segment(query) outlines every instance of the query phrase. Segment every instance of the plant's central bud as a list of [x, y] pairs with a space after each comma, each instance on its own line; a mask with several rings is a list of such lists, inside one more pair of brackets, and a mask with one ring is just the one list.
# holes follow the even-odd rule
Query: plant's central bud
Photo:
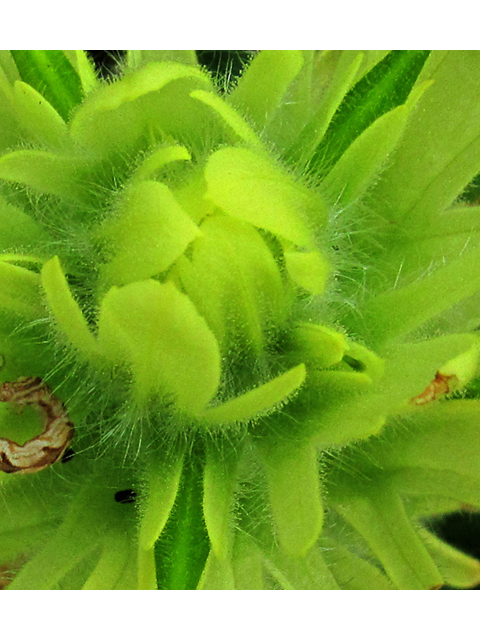
[[[326, 219], [326, 206], [319, 194], [300, 184], [260, 148], [220, 145], [219, 149], [198, 158], [184, 146], [161, 143], [142, 159], [115, 202], [112, 213], [91, 232], [91, 241], [98, 249], [97, 279], [92, 295], [97, 317], [94, 327], [88, 325], [65, 280], [63, 263], [56, 258], [44, 264], [41, 280], [52, 310], [60, 326], [76, 348], [88, 358], [130, 368], [136, 400], [164, 396], [167, 402], [176, 404], [180, 410], [204, 419], [214, 407], [217, 415], [219, 403], [235, 400], [241, 392], [257, 390], [251, 403], [244, 399], [242, 412], [224, 413], [222, 420], [246, 419], [283, 401], [304, 382], [305, 368], [292, 367], [287, 358], [281, 363], [276, 349], [281, 337], [297, 324], [298, 300], [323, 293], [329, 274], [329, 262], [318, 246], [318, 236]], [[261, 386], [267, 383], [269, 391], [262, 402]], [[235, 373], [235, 368], [248, 370], [248, 376]]]

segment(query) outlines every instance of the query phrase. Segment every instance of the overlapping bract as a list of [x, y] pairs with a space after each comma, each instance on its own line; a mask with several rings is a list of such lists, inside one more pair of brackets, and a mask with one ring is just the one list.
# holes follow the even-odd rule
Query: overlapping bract
[[[480, 469], [477, 455], [459, 463], [477, 442], [478, 400], [439, 399], [425, 407], [413, 402], [440, 372], [456, 382], [449, 391], [461, 391], [477, 375], [478, 269], [477, 207], [454, 205], [456, 198], [480, 169], [475, 152], [479, 118], [475, 118], [478, 52], [431, 53], [418, 79], [409, 77], [405, 103], [395, 105], [352, 139], [346, 151], [322, 177], [301, 175], [351, 88], [378, 64], [393, 73], [385, 52], [263, 52], [258, 55], [230, 95], [219, 96], [209, 76], [189, 59], [131, 52], [125, 75], [107, 86], [94, 81], [84, 57], [67, 55], [87, 94], [65, 119], [21, 77], [12, 59], [4, 54], [0, 88], [4, 129], [0, 161], [1, 199], [0, 305], [5, 376], [47, 375], [70, 396], [80, 452], [59, 474], [52, 468], [33, 478], [10, 478], [3, 491], [13, 517], [0, 531], [0, 560], [7, 565], [21, 557], [27, 561], [10, 588], [151, 589], [166, 582], [155, 570], [156, 543], [181, 502], [189, 460], [198, 454], [203, 485], [202, 517], [210, 542], [210, 554], [191, 579], [198, 588], [429, 589], [447, 582], [463, 587], [480, 580], [479, 564], [442, 543], [419, 524], [419, 518], [469, 505], [480, 509]], [[113, 502], [111, 487], [130, 482], [138, 496], [138, 510]], [[132, 432], [139, 433], [137, 453], [126, 467], [114, 445], [126, 445]], [[443, 96], [454, 99], [456, 119], [469, 119], [460, 143]], [[108, 446], [102, 458], [94, 453], [103, 440]], [[48, 491], [56, 497], [48, 503], [41, 496]]]

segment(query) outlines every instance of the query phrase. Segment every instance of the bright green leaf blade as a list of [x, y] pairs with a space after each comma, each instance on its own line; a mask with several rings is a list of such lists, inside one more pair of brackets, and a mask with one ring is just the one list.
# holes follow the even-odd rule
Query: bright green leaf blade
[[268, 382], [253, 389], [221, 405], [205, 409], [199, 416], [209, 424], [216, 425], [226, 424], [250, 420], [271, 410], [288, 401], [289, 397], [296, 392], [305, 380], [306, 370], [304, 365], [300, 364]]
[[40, 295], [40, 278], [38, 274], [30, 270], [10, 263], [4, 259], [0, 259], [0, 308], [10, 314], [12, 313], [26, 319], [31, 320], [42, 316], [41, 300]]
[[19, 73], [12, 55], [10, 51], [6, 50], [0, 50], [0, 67], [3, 73], [6, 80], [12, 85], [16, 81], [21, 79]]
[[323, 526], [323, 508], [316, 450], [312, 445], [284, 441], [272, 437], [265, 440], [257, 440], [256, 444], [260, 451], [265, 469], [268, 484], [270, 501], [278, 538], [281, 547], [288, 556], [304, 556], [317, 540]]
[[233, 571], [231, 564], [228, 560], [221, 560], [211, 551], [208, 557], [205, 567], [198, 585], [196, 589], [203, 590], [235, 590], [235, 585]]
[[102, 278], [109, 284], [121, 285], [138, 280], [143, 280], [158, 274], [169, 268], [195, 238], [200, 235], [200, 231], [176, 200], [166, 185], [150, 180], [134, 184], [128, 189], [119, 211], [119, 215], [102, 227], [101, 237], [107, 242], [108, 249], [114, 252], [114, 257], [102, 269]]
[[467, 250], [445, 265], [440, 266], [430, 274], [402, 287], [391, 289], [376, 296], [366, 303], [361, 312], [372, 344], [379, 344], [405, 335], [466, 298], [475, 294], [480, 287], [480, 246], [474, 246], [471, 250]]
[[454, 400], [456, 401], [435, 403], [422, 407], [415, 416], [416, 430], [414, 434], [400, 431], [388, 434], [391, 445], [388, 449], [380, 447], [378, 443], [372, 443], [375, 458], [387, 468], [416, 467], [435, 470], [435, 469], [448, 470], [475, 478], [480, 478], [480, 439], [478, 435], [480, 427], [480, 403], [475, 400]]
[[194, 242], [188, 256], [182, 256], [174, 267], [182, 286], [223, 347], [229, 349], [232, 342], [245, 345], [249, 350], [253, 349], [259, 352], [264, 348], [266, 338], [273, 327], [278, 326], [285, 321], [287, 309], [285, 289], [280, 270], [268, 245], [257, 230], [250, 225], [225, 215], [210, 215], [200, 225], [201, 236]]
[[160, 172], [170, 163], [182, 160], [187, 161], [191, 161], [191, 156], [187, 148], [183, 146], [178, 145], [174, 146], [162, 146], [146, 157], [144, 161], [139, 166], [135, 172], [133, 178], [135, 180], [147, 180], [155, 177]]
[[192, 91], [190, 96], [210, 107], [215, 114], [220, 117], [221, 121], [225, 124], [230, 131], [234, 133], [236, 138], [239, 139], [254, 149], [261, 151], [263, 150], [263, 145], [249, 124], [228, 104], [218, 96], [209, 92], [201, 90]]
[[[410, 467], [401, 467], [390, 472], [389, 475], [392, 485], [399, 494], [419, 498], [437, 497], [454, 501], [457, 509], [462, 505], [468, 505], [472, 508], [480, 509], [480, 487], [477, 478], [466, 475], [460, 471], [453, 471], [439, 467], [435, 469], [412, 466]], [[418, 512], [421, 516], [426, 515]], [[393, 466], [398, 463], [393, 462]]]
[[68, 200], [84, 200], [89, 197], [81, 183], [80, 170], [86, 166], [85, 160], [70, 155], [59, 155], [43, 150], [21, 150], [7, 153], [0, 158], [0, 178], [7, 181], [17, 182], [31, 188], [37, 193], [55, 195]]
[[184, 460], [184, 448], [180, 447], [175, 451], [171, 450], [168, 455], [153, 455], [147, 464], [147, 471], [144, 478], [144, 485], [145, 497], [142, 501], [140, 509], [140, 521], [138, 539], [138, 589], [157, 589], [155, 554], [154, 547], [164, 529], [171, 514], [179, 489]]
[[112, 287], [103, 299], [100, 310], [98, 339], [100, 348], [106, 356], [116, 362], [125, 361], [131, 365], [137, 394], [142, 398], [156, 393], [172, 394], [179, 406], [190, 413], [199, 412], [212, 398], [217, 390], [220, 379], [220, 355], [217, 341], [205, 322], [187, 296], [179, 292], [171, 282], [162, 283], [152, 280], [133, 282], [121, 288]]
[[260, 131], [273, 116], [276, 110], [280, 105], [290, 84], [301, 70], [304, 60], [302, 52], [291, 50], [264, 50], [257, 55], [241, 77], [236, 87], [228, 97], [228, 102], [241, 111], [247, 118], [255, 123]]
[[129, 554], [130, 549], [127, 536], [126, 534], [115, 535], [107, 536], [99, 561], [95, 568], [83, 586], [81, 590], [112, 590], [120, 578], [127, 562], [131, 561]]
[[[333, 73], [322, 97], [320, 104], [315, 112], [301, 132], [298, 138], [286, 154], [286, 160], [303, 166], [309, 161], [316, 148], [319, 144], [329, 125], [335, 112], [346, 94], [359, 70], [364, 54], [354, 51], [342, 51]], [[322, 69], [322, 61], [316, 60], [316, 67]], [[313, 76], [315, 81], [320, 73], [314, 69]], [[321, 52], [328, 56], [329, 52]]]
[[330, 265], [327, 259], [318, 251], [310, 252], [284, 251], [284, 255], [286, 268], [290, 276], [295, 283], [310, 293], [318, 296], [324, 292], [330, 272]]
[[161, 138], [164, 133], [190, 137], [191, 143], [197, 134], [196, 128], [202, 133], [205, 118], [201, 119], [188, 93], [197, 88], [209, 88], [211, 84], [209, 77], [198, 68], [168, 61], [166, 62], [152, 62], [115, 82], [91, 93], [76, 112], [70, 124], [70, 132], [75, 141], [103, 155], [134, 148], [140, 138], [148, 132]]
[[323, 187], [330, 198], [341, 206], [346, 206], [363, 195], [368, 188], [376, 182], [379, 174], [397, 145], [404, 131], [411, 113], [422, 94], [427, 87], [423, 85], [413, 92], [406, 104], [393, 109], [377, 119], [357, 137], [328, 174], [323, 183]]
[[85, 51], [81, 50], [64, 50], [63, 52], [79, 76], [83, 91], [86, 94], [98, 86], [99, 82], [97, 81], [95, 69], [94, 65]]
[[314, 153], [310, 162], [310, 169], [314, 172], [324, 175], [340, 158], [353, 141], [380, 116], [405, 102], [417, 78], [429, 55], [429, 51], [392, 51], [375, 66], [367, 75], [363, 77], [345, 97], [326, 132]]
[[43, 95], [46, 99], [58, 112], [63, 119], [67, 121], [71, 112], [83, 99], [83, 91], [79, 76], [64, 53], [59, 50], [12, 50], [11, 54], [14, 59], [22, 80]]
[[155, 559], [158, 588], [168, 590], [191, 590], [197, 588], [206, 564], [209, 551], [209, 541], [204, 521], [202, 504], [203, 488], [202, 478], [204, 457], [201, 448], [194, 446], [193, 452], [186, 458], [179, 489], [173, 510], [162, 534], [155, 545]]
[[205, 522], [213, 551], [218, 560], [226, 561], [231, 551], [233, 530], [232, 511], [237, 480], [237, 471], [240, 443], [230, 440], [220, 443], [208, 440], [206, 448], [206, 462], [204, 474], [204, 488], [203, 507]]
[[14, 92], [15, 110], [19, 123], [33, 141], [52, 148], [60, 147], [66, 143], [67, 131], [67, 127], [64, 121], [57, 112], [44, 97], [29, 85], [20, 81], [14, 82]]
[[314, 243], [306, 213], [310, 213], [319, 224], [326, 213], [326, 206], [306, 191], [302, 185], [296, 183], [284, 172], [263, 156], [247, 149], [235, 148], [226, 148], [216, 152], [209, 158], [205, 171], [205, 175], [208, 187], [207, 194], [214, 202], [228, 214], [271, 232], [289, 240], [297, 245], [314, 248]]
[[0, 226], [1, 230], [0, 243], [0, 251], [11, 250], [22, 248], [27, 251], [34, 249], [49, 241], [49, 237], [42, 227], [27, 214], [25, 212], [9, 203], [5, 198], [0, 197]]
[[340, 588], [344, 590], [393, 590], [395, 588], [385, 574], [381, 572], [379, 568], [352, 552], [337, 541], [337, 540], [322, 539], [322, 546], [326, 548], [323, 553], [328, 564], [328, 566]]
[[106, 493], [104, 483], [95, 478], [90, 484], [86, 485], [70, 503], [68, 513], [54, 535], [43, 547], [22, 569], [10, 585], [8, 589], [19, 590], [48, 590], [54, 588], [59, 581], [72, 569], [98, 547], [102, 544], [107, 531], [111, 532], [123, 527], [123, 514], [120, 510], [111, 493]]
[[419, 82], [432, 79], [433, 85], [421, 100], [421, 107], [414, 114], [396, 154], [394, 163], [385, 173], [374, 194], [382, 215], [399, 224], [408, 224], [409, 228], [431, 222], [434, 227], [436, 218], [445, 207], [449, 206], [480, 170], [480, 103], [478, 99], [478, 86], [480, 79], [480, 51], [435, 51], [419, 76]]
[[[303, 128], [310, 118], [314, 108], [314, 101], [317, 85], [314, 78], [315, 65], [318, 52], [311, 50], [304, 50], [300, 52], [289, 52], [303, 55], [303, 65], [298, 73], [288, 85], [284, 94], [262, 131], [266, 140], [275, 140], [275, 149], [281, 155], [297, 140]], [[288, 121], [288, 128], [284, 125]]]
[[184, 453], [180, 450], [166, 459], [155, 456], [149, 462], [149, 467], [145, 479], [145, 492], [146, 496], [141, 505], [141, 515], [139, 535], [139, 549], [144, 550], [154, 547], [165, 526], [175, 501], [178, 492], [183, 465]]
[[54, 257], [43, 266], [41, 276], [42, 285], [47, 299], [48, 304], [60, 329], [74, 346], [88, 357], [98, 352], [97, 343], [79, 306], [71, 292], [64, 274], [58, 257]]
[[[432, 271], [432, 267], [450, 263], [465, 252], [466, 247], [471, 250], [480, 245], [480, 219], [479, 215], [480, 207], [469, 205], [454, 206], [440, 212], [431, 222], [423, 216], [417, 217], [414, 224], [409, 224], [407, 233], [401, 241], [395, 233], [387, 242], [388, 254], [383, 256], [382, 265], [385, 275], [383, 288], [400, 288]], [[472, 323], [471, 330], [480, 324], [475, 321], [474, 301], [471, 297], [462, 304], [469, 306], [469, 310], [462, 313], [458, 307], [454, 314], [447, 311], [443, 326], [436, 329], [441, 330], [446, 326], [450, 326], [457, 331], [468, 330], [468, 323]], [[397, 222], [390, 227], [398, 227]]]
[[353, 525], [368, 544], [371, 550], [380, 560], [386, 572], [397, 587], [404, 590], [418, 590], [438, 588], [443, 582], [443, 578], [421, 541], [405, 511], [403, 503], [397, 495], [377, 485], [370, 490], [369, 497], [350, 498], [348, 504], [336, 505], [337, 510]]
[[249, 536], [238, 530], [235, 536], [235, 542], [233, 560], [234, 581], [236, 590], [265, 590], [265, 585], [262, 558], [260, 551]]

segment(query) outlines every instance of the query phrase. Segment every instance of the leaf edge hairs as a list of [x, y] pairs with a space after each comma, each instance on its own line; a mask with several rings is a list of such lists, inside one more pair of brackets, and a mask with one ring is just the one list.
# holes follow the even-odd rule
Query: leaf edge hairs
[[74, 426], [68, 415], [62, 402], [52, 392], [49, 386], [39, 377], [21, 377], [16, 381], [3, 383], [0, 387], [0, 402], [9, 402], [21, 408], [30, 404], [36, 409], [44, 423], [44, 429], [40, 434], [21, 445], [7, 438], [0, 438], [0, 470], [6, 473], [16, 473], [20, 474], [35, 473], [46, 468], [61, 458], [74, 436]]

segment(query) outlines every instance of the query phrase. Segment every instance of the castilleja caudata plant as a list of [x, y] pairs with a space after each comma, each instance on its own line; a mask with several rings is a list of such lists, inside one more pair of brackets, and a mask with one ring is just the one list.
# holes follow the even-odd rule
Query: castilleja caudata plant
[[3, 51], [0, 58], [0, 469], [1, 480], [0, 559], [4, 587], [13, 589], [431, 589], [446, 584], [464, 588], [480, 581], [480, 564], [434, 536], [428, 519], [456, 510], [480, 508], [480, 401], [476, 399], [480, 312], [480, 209], [475, 178], [480, 171], [480, 52], [470, 51], [262, 51], [253, 56], [237, 81], [219, 83], [186, 51], [129, 51], [115, 79], [100, 81], [84, 51]]

